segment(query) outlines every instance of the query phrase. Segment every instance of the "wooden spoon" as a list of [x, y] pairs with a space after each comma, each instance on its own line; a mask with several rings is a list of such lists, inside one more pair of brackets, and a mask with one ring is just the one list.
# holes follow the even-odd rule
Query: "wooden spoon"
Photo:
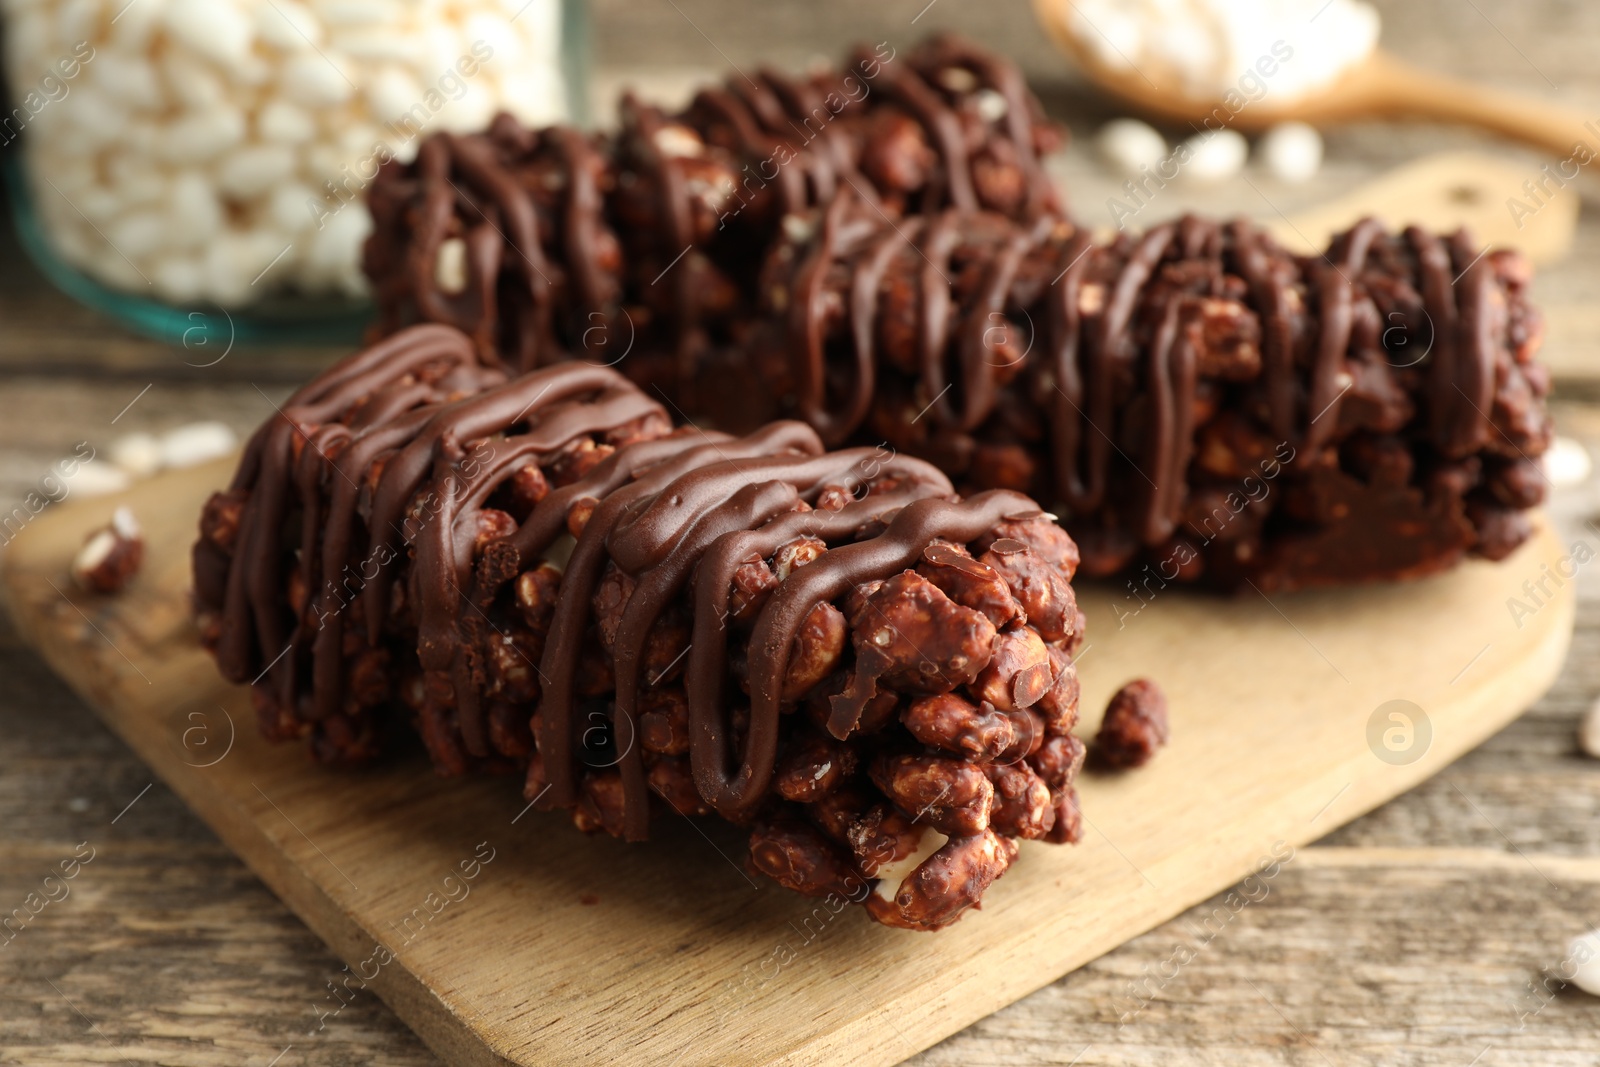
[[1380, 49], [1332, 84], [1290, 100], [1274, 100], [1269, 81], [1266, 94], [1231, 115], [1220, 99], [1196, 98], [1175, 83], [1165, 85], [1141, 72], [1108, 66], [1077, 35], [1070, 24], [1071, 0], [1034, 0], [1035, 13], [1057, 44], [1073, 58], [1094, 83], [1153, 114], [1177, 122], [1196, 126], [1221, 109], [1213, 123], [1253, 132], [1290, 119], [1324, 124], [1366, 118], [1407, 116], [1476, 125], [1554, 154], [1560, 160], [1571, 159], [1580, 140], [1589, 148], [1575, 159], [1580, 165], [1600, 152], [1600, 125], [1575, 110], [1540, 100], [1486, 89], [1468, 82], [1421, 70]]

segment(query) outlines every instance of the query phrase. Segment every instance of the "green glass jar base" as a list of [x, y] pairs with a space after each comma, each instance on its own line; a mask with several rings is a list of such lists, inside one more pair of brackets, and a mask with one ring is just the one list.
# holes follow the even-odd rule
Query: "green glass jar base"
[[373, 310], [366, 299], [301, 296], [289, 293], [272, 296], [244, 309], [225, 309], [206, 303], [183, 307], [110, 288], [67, 263], [52, 248], [32, 208], [33, 198], [17, 153], [7, 153], [2, 165], [17, 238], [31, 261], [53, 285], [82, 304], [107, 315], [139, 334], [174, 344], [187, 344], [195, 339], [197, 330], [209, 332], [224, 329], [218, 322], [219, 317], [227, 323], [225, 336], [241, 344], [359, 344]]
[[[106, 285], [65, 260], [52, 245], [35, 206], [34, 188], [26, 176], [22, 159], [27, 147], [26, 132], [20, 149], [0, 153], [0, 170], [11, 205], [18, 240], [28, 257], [53, 285], [83, 305], [105, 314], [134, 332], [170, 343], [189, 345], [198, 337], [248, 344], [358, 345], [374, 312], [369, 299], [339, 296], [310, 296], [289, 291], [276, 292], [242, 308], [224, 308], [206, 301], [182, 307], [148, 295]], [[584, 127], [590, 119], [588, 14], [584, 0], [560, 0], [560, 64], [569, 121]]]

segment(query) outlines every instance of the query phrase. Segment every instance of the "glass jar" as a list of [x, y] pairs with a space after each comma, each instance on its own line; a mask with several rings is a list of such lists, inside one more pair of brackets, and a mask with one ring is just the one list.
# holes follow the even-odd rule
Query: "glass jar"
[[533, 125], [586, 118], [585, 10], [581, 0], [2, 0], [12, 109], [0, 119], [0, 146], [20, 241], [44, 273], [66, 292], [144, 332], [177, 340], [195, 328], [197, 313], [225, 312], [238, 339], [342, 339], [358, 332], [367, 307], [358, 256], [370, 224], [361, 193], [384, 160], [410, 160], [428, 133], [480, 129], [501, 109]]

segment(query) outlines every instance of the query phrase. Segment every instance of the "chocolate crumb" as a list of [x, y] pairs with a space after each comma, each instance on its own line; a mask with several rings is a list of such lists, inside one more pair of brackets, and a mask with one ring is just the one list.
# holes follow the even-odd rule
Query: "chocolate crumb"
[[1166, 697], [1158, 685], [1147, 679], [1137, 679], [1121, 688], [1111, 699], [1099, 730], [1091, 746], [1090, 755], [1092, 764], [1101, 769], [1122, 770], [1143, 766], [1168, 739], [1170, 733]]

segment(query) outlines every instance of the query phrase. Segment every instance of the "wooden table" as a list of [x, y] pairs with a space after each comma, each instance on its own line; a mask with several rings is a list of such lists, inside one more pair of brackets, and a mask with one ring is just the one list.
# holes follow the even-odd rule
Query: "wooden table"
[[[1574, 726], [1600, 688], [1600, 567], [1580, 570], [1581, 607], [1572, 657], [1556, 689], [1522, 719], [1440, 776], [1298, 854], [1256, 902], [1202, 946], [1207, 903], [916, 1057], [916, 1065], [1084, 1064], [1594, 1064], [1600, 1049], [1600, 999], [1538, 987], [1544, 970], [1560, 967], [1567, 937], [1600, 925], [1600, 766], [1576, 751]], [[364, 993], [319, 1031], [315, 1007], [342, 966], [19, 642], [0, 619], [0, 915], [19, 905], [83, 841], [95, 858], [0, 954], [0, 1063], [421, 1064], [436, 1060], [378, 1000]], [[0, 252], [0, 496], [5, 511], [81, 439], [102, 449], [119, 433], [217, 417], [246, 433], [334, 350], [239, 351], [204, 372], [185, 366], [183, 350], [135, 338], [58, 296], [22, 261], [7, 230]], [[623, 77], [672, 93], [728, 61], [797, 64], [858, 38], [910, 43], [927, 27], [955, 27], [1015, 53], [1055, 113], [1068, 118], [1082, 142], [1113, 110], [1074, 83], [1031, 24], [1026, 5], [939, 0], [911, 25], [927, 1], [775, 3], [757, 24], [730, 0], [596, 1], [600, 96], [609, 96]], [[1600, 7], [1539, 0], [1386, 0], [1386, 40], [1417, 61], [1600, 111], [1600, 65], [1593, 62]], [[1540, 277], [1537, 296], [1552, 317], [1548, 358], [1562, 375], [1556, 411], [1560, 429], [1600, 450], [1600, 304], [1600, 223], [1589, 219], [1570, 261]], [[1206, 192], [1174, 191], [1161, 210], [1291, 211], [1428, 150], [1487, 143], [1461, 131], [1370, 126], [1331, 132], [1328, 167], [1312, 186], [1291, 191], [1263, 181]], [[1563, 492], [1551, 510], [1564, 539], [1600, 549], [1600, 490]], [[1058, 168], [1086, 218], [1115, 186], [1079, 147]], [[1181, 946], [1195, 957], [1174, 973], [1168, 962]]]

